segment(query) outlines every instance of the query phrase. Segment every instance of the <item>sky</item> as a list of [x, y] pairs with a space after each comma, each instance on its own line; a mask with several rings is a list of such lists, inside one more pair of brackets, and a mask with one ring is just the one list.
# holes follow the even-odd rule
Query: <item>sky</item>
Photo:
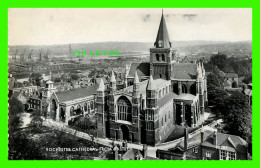
[[[162, 12], [162, 8], [9, 8], [8, 29], [8, 39], [9, 45], [46, 45], [61, 44], [78, 43], [101, 42], [114, 41], [137, 42], [154, 42], [156, 38]], [[163, 11], [171, 41], [186, 41], [199, 40], [222, 41], [243, 41], [252, 40], [252, 8], [164, 8]]]

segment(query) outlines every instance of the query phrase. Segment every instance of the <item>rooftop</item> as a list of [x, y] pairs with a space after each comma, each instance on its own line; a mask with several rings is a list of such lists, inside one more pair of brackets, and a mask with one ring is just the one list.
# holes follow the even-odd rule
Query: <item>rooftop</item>
[[192, 63], [175, 63], [173, 66], [173, 73], [172, 77], [178, 79], [196, 79], [197, 65], [198, 64]]
[[150, 76], [150, 63], [148, 62], [144, 62], [146, 63], [131, 63], [130, 69], [128, 75], [128, 77], [134, 77], [135, 75], [136, 70], [137, 72], [137, 73], [140, 79], [143, 76]]
[[238, 78], [238, 75], [235, 73], [226, 73], [226, 77], [229, 78]]
[[56, 94], [58, 98], [59, 101], [62, 102], [70, 101], [76, 99], [87, 97], [92, 95], [95, 94], [98, 87], [97, 85], [92, 85], [94, 86], [90, 86], [83, 88], [79, 88], [66, 91], [61, 92], [57, 92]]

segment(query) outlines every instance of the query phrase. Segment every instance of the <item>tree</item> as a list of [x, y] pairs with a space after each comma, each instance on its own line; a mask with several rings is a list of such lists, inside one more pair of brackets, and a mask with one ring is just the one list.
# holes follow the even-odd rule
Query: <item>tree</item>
[[210, 62], [214, 65], [215, 65], [221, 70], [223, 70], [225, 68], [227, 61], [226, 62], [227, 58], [227, 55], [223, 54], [217, 54], [212, 56], [211, 55]]
[[240, 136], [243, 138], [247, 139], [252, 129], [251, 124], [252, 126], [252, 110], [248, 103], [247, 98], [245, 95], [237, 91], [230, 96], [231, 97], [226, 98], [226, 102], [224, 106], [225, 110], [222, 111], [223, 117], [223, 119], [226, 125], [224, 129], [230, 133], [233, 134]]
[[41, 128], [43, 120], [41, 116], [41, 114], [40, 110], [37, 110], [33, 112], [30, 117], [32, 118], [30, 123], [29, 126], [30, 127], [32, 128], [34, 132], [41, 132]]
[[72, 80], [78, 80], [80, 77], [76, 74], [72, 74], [71, 77]]
[[32, 73], [29, 78], [29, 81], [32, 83], [37, 84], [35, 85], [40, 86], [41, 85], [42, 75], [38, 73]]
[[9, 133], [8, 154], [8, 159], [13, 160], [40, 160], [44, 159], [40, 151], [40, 147], [32, 140], [29, 137], [28, 139], [28, 135], [26, 132], [18, 131], [18, 132], [10, 134]]
[[247, 76], [241, 81], [244, 82], [246, 84], [252, 83], [252, 74], [251, 74]]
[[19, 128], [20, 128], [23, 123], [22, 119], [21, 119], [20, 115], [24, 110], [24, 106], [21, 101], [20, 102], [17, 98], [13, 97], [11, 98], [10, 98], [8, 102], [9, 102], [9, 110], [8, 114], [9, 118], [8, 123], [9, 133], [10, 133], [17, 130]]

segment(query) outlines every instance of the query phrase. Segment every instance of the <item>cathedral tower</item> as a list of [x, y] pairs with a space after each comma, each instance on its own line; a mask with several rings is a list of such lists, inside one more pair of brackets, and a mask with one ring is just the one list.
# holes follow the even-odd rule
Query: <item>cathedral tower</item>
[[168, 80], [170, 80], [170, 78], [173, 74], [172, 73], [173, 64], [175, 61], [176, 52], [177, 51], [172, 48], [166, 25], [165, 18], [164, 20], [164, 15], [162, 14], [158, 32], [157, 35], [156, 40], [154, 44], [154, 48], [150, 48], [150, 74], [152, 74], [155, 79], [162, 78]]
[[155, 132], [156, 128], [158, 124], [156, 124], [155, 117], [157, 113], [158, 109], [157, 102], [157, 89], [154, 81], [152, 76], [150, 74], [150, 78], [147, 85], [146, 90], [146, 101], [145, 118], [145, 122], [146, 140], [146, 144], [151, 145], [155, 145], [156, 142], [158, 137], [156, 137]]

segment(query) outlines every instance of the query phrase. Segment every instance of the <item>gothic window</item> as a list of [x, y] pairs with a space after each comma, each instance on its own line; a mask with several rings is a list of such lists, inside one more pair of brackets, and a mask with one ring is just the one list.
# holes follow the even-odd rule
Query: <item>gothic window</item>
[[77, 109], [75, 112], [76, 112], [76, 116], [77, 115], [81, 114], [81, 106], [79, 105], [78, 104]]
[[84, 103], [84, 111], [87, 112], [88, 111], [88, 107], [87, 103]]
[[94, 104], [92, 100], [90, 103], [90, 107], [92, 111], [94, 108]]
[[166, 55], [162, 54], [162, 61], [166, 62], [165, 61], [165, 56]]
[[147, 130], [153, 130], [154, 128], [154, 123], [152, 121], [148, 121], [150, 122], [147, 122]]
[[129, 100], [125, 97], [124, 96], [120, 98], [117, 103], [118, 109], [118, 120], [121, 120], [130, 121], [131, 123], [132, 119], [131, 108], [131, 104]]
[[182, 84], [182, 93], [187, 93], [187, 86], [184, 84]]
[[178, 94], [178, 85], [179, 84], [175, 83], [173, 85], [173, 92], [177, 94]]
[[73, 105], [70, 109], [70, 116], [74, 116], [74, 108]]
[[158, 61], [160, 61], [159, 57], [160, 58], [159, 54], [156, 54], [156, 61], [160, 62]]
[[190, 89], [190, 93], [194, 95], [196, 95], [196, 84], [195, 83], [191, 85]]

